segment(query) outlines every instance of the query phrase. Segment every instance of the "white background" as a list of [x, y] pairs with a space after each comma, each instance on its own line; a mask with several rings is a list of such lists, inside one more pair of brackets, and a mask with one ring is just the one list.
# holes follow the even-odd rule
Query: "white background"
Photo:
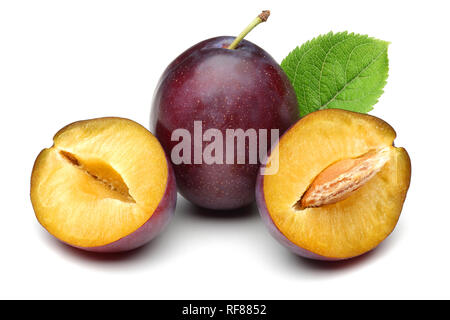
[[[193, 299], [238, 298], [259, 299], [340, 298], [450, 298], [450, 272], [449, 242], [450, 226], [449, 193], [450, 67], [449, 23], [447, 1], [202, 1], [16, 1], [0, 1], [0, 95], [1, 125], [0, 298], [140, 298], [157, 299], [178, 298]], [[247, 38], [264, 48], [279, 62], [296, 46], [322, 33], [349, 30], [389, 41], [390, 74], [384, 94], [372, 113], [390, 123], [399, 134], [395, 145], [405, 147], [411, 156], [413, 171], [411, 185], [399, 223], [392, 235], [374, 252], [348, 262], [328, 263], [308, 261], [292, 255], [268, 234], [255, 209], [238, 214], [204, 214], [180, 197], [175, 218], [164, 233], [147, 246], [127, 254], [101, 256], [82, 252], [68, 247], [51, 238], [35, 219], [29, 196], [29, 181], [33, 163], [40, 150], [51, 145], [53, 134], [63, 126], [76, 120], [104, 116], [118, 116], [130, 118], [148, 127], [152, 94], [160, 74], [175, 57], [190, 46], [204, 39], [220, 35], [236, 35], [263, 9], [273, 10], [269, 21], [255, 29]]]

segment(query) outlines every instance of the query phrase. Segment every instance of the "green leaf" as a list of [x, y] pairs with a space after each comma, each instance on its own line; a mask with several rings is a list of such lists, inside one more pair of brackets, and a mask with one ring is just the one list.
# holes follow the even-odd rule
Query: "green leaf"
[[288, 76], [296, 92], [301, 116], [317, 110], [329, 108], [337, 108], [364, 113], [370, 111], [383, 92], [388, 74], [388, 58], [387, 51], [389, 43], [362, 35], [344, 32], [334, 34], [332, 32], [322, 35], [296, 48], [282, 61], [281, 66]]

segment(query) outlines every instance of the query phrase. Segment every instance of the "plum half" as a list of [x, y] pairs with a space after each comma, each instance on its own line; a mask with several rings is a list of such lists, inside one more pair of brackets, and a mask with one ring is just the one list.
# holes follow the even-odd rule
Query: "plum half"
[[155, 137], [145, 128], [131, 120], [120, 118], [99, 118], [72, 123], [60, 130], [54, 137], [53, 147], [42, 150], [35, 162], [31, 179], [31, 200], [38, 221], [48, 232], [66, 244], [89, 251], [102, 252], [115, 252], [131, 250], [148, 242], [163, 230], [173, 215], [176, 203], [176, 188], [174, 175], [169, 161], [167, 160], [163, 149]]
[[322, 260], [341, 260], [361, 255], [373, 249], [385, 239], [394, 229], [398, 221], [410, 182], [411, 170], [410, 159], [405, 149], [392, 146], [396, 135], [393, 128], [381, 119], [368, 115], [336, 109], [329, 109], [312, 113], [301, 119], [281, 137], [277, 146], [268, 158], [265, 169], [278, 164], [278, 170], [275, 174], [258, 176], [256, 191], [257, 204], [262, 218], [274, 237], [295, 253], [304, 257]]

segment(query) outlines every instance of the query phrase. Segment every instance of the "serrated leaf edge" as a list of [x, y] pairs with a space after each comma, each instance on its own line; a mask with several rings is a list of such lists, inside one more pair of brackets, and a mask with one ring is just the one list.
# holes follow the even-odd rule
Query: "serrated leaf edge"
[[[331, 36], [337, 36], [341, 35], [348, 36], [353, 36], [378, 42], [383, 43], [386, 45], [386, 51], [391, 43], [390, 41], [381, 40], [374, 37], [371, 37], [365, 34], [360, 34], [352, 32], [344, 31], [335, 33], [331, 31], [325, 34], [322, 34], [312, 39], [307, 41], [300, 46], [295, 47], [281, 62], [281, 66], [284, 70], [287, 66], [286, 64], [288, 59], [298, 51], [311, 45], [311, 43], [318, 41], [323, 38]], [[320, 106], [317, 110], [326, 109], [329, 104], [333, 102], [346, 87], [356, 79], [357, 79], [359, 75], [372, 65], [385, 51], [383, 49], [378, 56], [374, 59], [361, 71], [352, 79], [348, 82], [328, 101]], [[375, 103], [368, 107], [366, 112], [367, 112], [373, 109], [373, 105], [377, 103], [379, 99], [384, 92], [384, 88], [387, 83], [387, 79], [389, 75], [389, 63], [387, 65], [386, 77], [383, 80], [379, 95], [376, 99]], [[295, 83], [297, 78], [297, 74], [298, 68], [303, 58], [311, 49], [308, 49], [302, 56], [299, 60], [296, 65], [294, 78], [292, 81], [292, 85], [295, 89]], [[387, 56], [387, 61], [389, 62], [389, 58]]]

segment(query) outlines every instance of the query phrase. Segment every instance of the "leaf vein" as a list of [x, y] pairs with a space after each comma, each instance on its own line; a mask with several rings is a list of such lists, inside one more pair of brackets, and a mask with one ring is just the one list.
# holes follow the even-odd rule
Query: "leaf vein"
[[320, 110], [327, 108], [327, 106], [335, 100], [337, 96], [338, 96], [352, 83], [357, 79], [358, 79], [361, 74], [365, 71], [376, 61], [381, 57], [384, 52], [384, 50], [380, 50], [382, 51], [373, 59], [360, 71], [349, 81], [346, 81], [345, 85], [327, 102], [319, 107]]

